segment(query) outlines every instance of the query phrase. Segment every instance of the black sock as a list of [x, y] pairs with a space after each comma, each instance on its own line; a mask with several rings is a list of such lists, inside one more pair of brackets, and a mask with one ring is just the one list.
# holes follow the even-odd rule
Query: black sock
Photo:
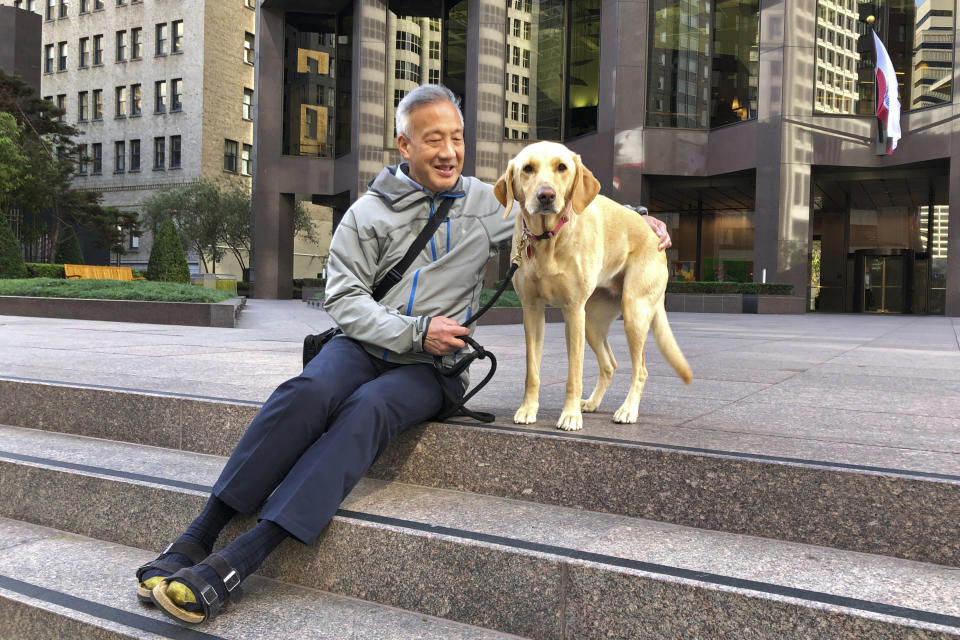
[[[226, 547], [218, 553], [230, 567], [237, 571], [241, 582], [256, 570], [273, 550], [285, 539], [290, 535], [287, 531], [278, 525], [268, 520], [262, 520], [251, 530], [237, 538]], [[214, 587], [222, 602], [225, 598], [226, 590], [221, 579], [212, 567], [202, 564], [191, 567]], [[192, 587], [195, 596], [199, 596]]]
[[[236, 511], [212, 494], [201, 512], [188, 527], [181, 536], [177, 538], [175, 542], [189, 542], [199, 545], [208, 555], [220, 533], [236, 512]], [[190, 566], [194, 563], [185, 555], [177, 553], [171, 553], [164, 559], [170, 562], [178, 563], [184, 566]], [[157, 576], [166, 577], [167, 572], [156, 570], [144, 572], [141, 578], [143, 582]]]

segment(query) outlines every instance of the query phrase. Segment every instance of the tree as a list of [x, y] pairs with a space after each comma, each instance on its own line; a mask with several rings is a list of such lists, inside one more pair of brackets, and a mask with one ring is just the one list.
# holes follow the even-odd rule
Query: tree
[[0, 213], [4, 213], [8, 210], [12, 196], [23, 182], [24, 178], [24, 169], [27, 159], [20, 149], [20, 140], [22, 132], [22, 128], [13, 116], [8, 113], [0, 112]]
[[[166, 217], [172, 218], [183, 244], [196, 251], [206, 271], [211, 272], [228, 251], [236, 258], [241, 268], [246, 269], [252, 236], [250, 226], [251, 196], [246, 186], [233, 182], [220, 183], [203, 179], [189, 184], [163, 189], [144, 201], [144, 216], [153, 229]], [[312, 242], [319, 242], [319, 231], [299, 201], [294, 210], [294, 233]]]
[[19, 243], [5, 219], [0, 218], [0, 278], [25, 278], [28, 276], [26, 267], [21, 254]]
[[191, 278], [184, 251], [173, 222], [169, 217], [159, 223], [148, 263], [147, 280], [165, 281], [189, 283]]
[[85, 264], [81, 247], [73, 227], [67, 226], [61, 234], [54, 258], [55, 264]]
[[[72, 182], [76, 167], [77, 146], [73, 138], [80, 133], [77, 129], [59, 120], [64, 113], [52, 103], [37, 96], [33, 88], [18, 77], [7, 75], [0, 69], [0, 111], [13, 117], [17, 124], [15, 136], [8, 124], [0, 126], [0, 141], [7, 140], [7, 149], [13, 149], [17, 155], [14, 160], [20, 168], [18, 178], [7, 183], [4, 177], [10, 168], [3, 160], [4, 151], [0, 151], [0, 212], [6, 213], [9, 208], [14, 206], [37, 215], [48, 210], [53, 216], [52, 224], [43, 226], [43, 233], [50, 235], [50, 247], [58, 247], [60, 231], [69, 225], [93, 228], [101, 242], [109, 243], [109, 239], [102, 236], [107, 230], [98, 220], [103, 217], [100, 194], [73, 189]], [[51, 260], [54, 256], [52, 251], [44, 259]]]

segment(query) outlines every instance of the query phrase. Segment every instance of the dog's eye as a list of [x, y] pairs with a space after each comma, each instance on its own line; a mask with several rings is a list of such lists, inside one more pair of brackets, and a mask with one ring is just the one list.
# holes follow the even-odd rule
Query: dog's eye
[[523, 166], [522, 171], [525, 173], [533, 173], [534, 169], [532, 165], [531, 164], [527, 164]]
[[559, 163], [557, 167], [557, 169], [558, 171], [563, 172], [567, 170], [567, 166], [563, 163]]

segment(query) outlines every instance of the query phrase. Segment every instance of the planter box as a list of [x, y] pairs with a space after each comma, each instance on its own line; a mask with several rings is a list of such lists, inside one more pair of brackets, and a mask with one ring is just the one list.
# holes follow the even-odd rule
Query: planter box
[[801, 314], [806, 312], [805, 298], [796, 296], [782, 296], [747, 294], [728, 294], [666, 293], [665, 307], [668, 312], [738, 313], [783, 314]]
[[314, 299], [315, 294], [322, 293], [326, 290], [322, 287], [308, 287], [304, 286], [301, 291], [301, 296], [302, 300], [307, 301]]
[[0, 296], [0, 315], [17, 315], [21, 316], [159, 324], [233, 328], [245, 299], [235, 298], [218, 303], [165, 302], [36, 297]]

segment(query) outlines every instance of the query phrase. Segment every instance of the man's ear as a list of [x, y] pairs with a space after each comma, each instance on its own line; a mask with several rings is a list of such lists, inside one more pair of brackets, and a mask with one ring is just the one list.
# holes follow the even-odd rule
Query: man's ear
[[590, 170], [583, 164], [579, 155], [576, 156], [577, 175], [574, 182], [571, 198], [573, 205], [573, 210], [577, 213], [581, 213], [593, 200], [598, 194], [601, 187], [600, 183], [594, 176]]
[[397, 138], [397, 145], [398, 149], [402, 156], [405, 160], [409, 160], [409, 153], [408, 149], [409, 145], [409, 139], [403, 134], [399, 134]]
[[514, 198], [513, 191], [513, 162], [511, 159], [503, 175], [499, 178], [494, 187], [494, 193], [496, 198], [505, 208], [504, 218], [508, 216], [513, 207]]

